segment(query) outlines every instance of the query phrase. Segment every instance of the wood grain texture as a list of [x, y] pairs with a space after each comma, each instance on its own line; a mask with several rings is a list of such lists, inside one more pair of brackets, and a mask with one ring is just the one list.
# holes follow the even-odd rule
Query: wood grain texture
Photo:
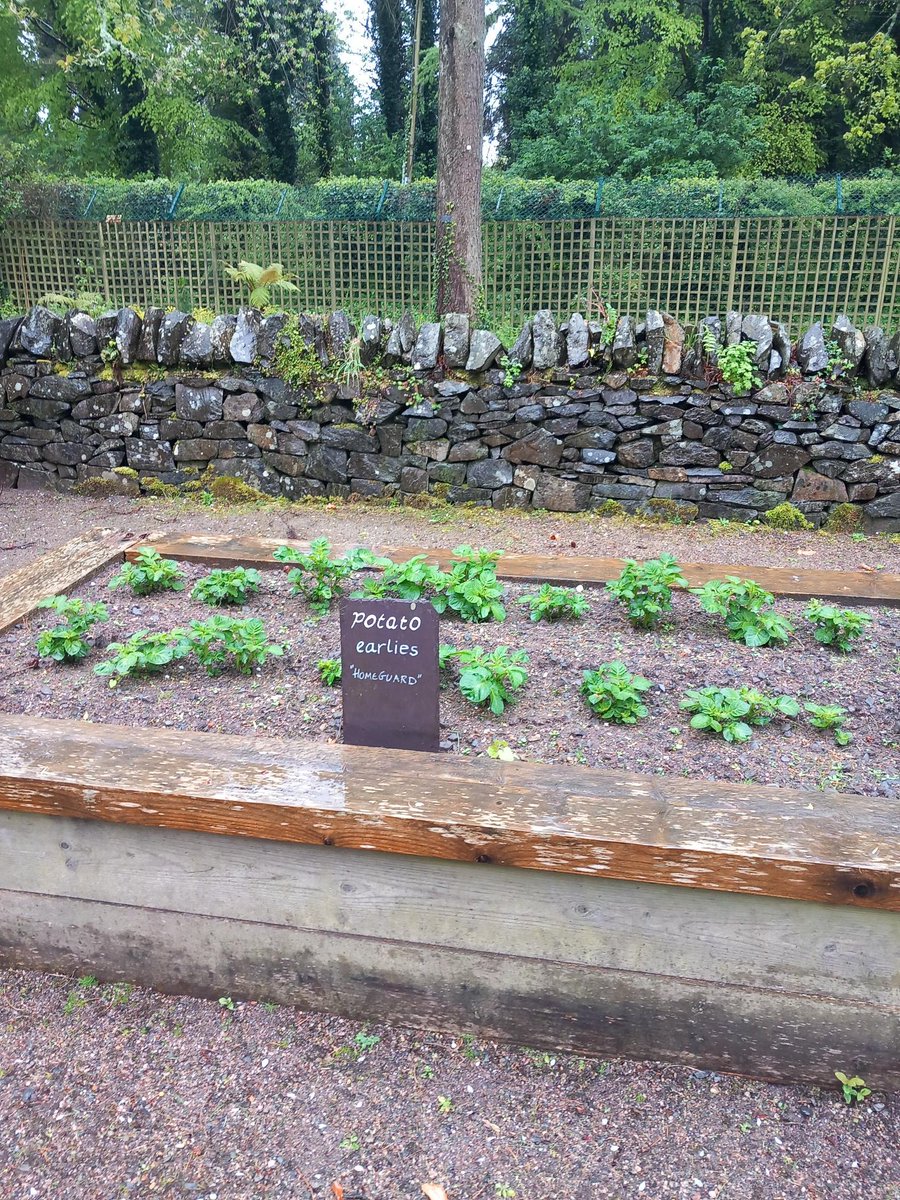
[[95, 575], [109, 564], [118, 560], [129, 546], [139, 540], [139, 535], [110, 529], [94, 528], [78, 536], [7, 575], [0, 577], [0, 632], [6, 630], [33, 611], [40, 601], [49, 596], [62, 594]]
[[[900, 607], [900, 576], [860, 570], [834, 571], [796, 570], [742, 564], [680, 563], [681, 569], [690, 586], [701, 586], [708, 581], [732, 575], [751, 578], [776, 595], [799, 599], [816, 597], [848, 604]], [[183, 534], [155, 534], [142, 543], [151, 545], [165, 556], [215, 567], [238, 565], [279, 568], [283, 565], [272, 560], [273, 551], [282, 544], [306, 551], [310, 543], [245, 535]], [[599, 586], [620, 575], [624, 559], [565, 555], [543, 556], [504, 554], [497, 565], [497, 576], [510, 581]], [[410, 546], [381, 545], [371, 549], [400, 562], [423, 553], [429, 561], [446, 569], [454, 560], [452, 551]], [[349, 544], [336, 548], [340, 551], [352, 548]], [[128, 553], [133, 556], [138, 546]]]
[[833, 1084], [833, 1070], [851, 1067], [879, 1089], [900, 1087], [900, 921], [892, 914], [773, 899], [501, 868], [487, 872], [474, 865], [185, 832], [10, 813], [0, 815], [0, 963], [130, 980], [178, 993], [265, 999], [374, 1020], [510, 1039], [520, 1045], [655, 1058], [776, 1079]]
[[900, 911], [900, 844], [895, 805], [888, 799], [726, 784], [565, 767], [259, 738], [137, 729], [0, 715], [0, 809], [394, 853], [558, 872]]

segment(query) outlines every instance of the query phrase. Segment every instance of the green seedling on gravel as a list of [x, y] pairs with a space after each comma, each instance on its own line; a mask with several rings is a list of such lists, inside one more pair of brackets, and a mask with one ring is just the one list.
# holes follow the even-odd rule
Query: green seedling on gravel
[[317, 662], [317, 667], [321, 680], [326, 686], [333, 687], [341, 683], [342, 677], [342, 664], [340, 658], [335, 659], [322, 659]]
[[160, 671], [174, 662], [186, 658], [191, 649], [191, 642], [185, 630], [177, 629], [167, 632], [151, 633], [145, 630], [137, 632], [124, 643], [110, 643], [107, 647], [110, 657], [104, 662], [98, 664], [94, 669], [95, 675], [110, 676], [110, 686], [115, 686], [119, 678], [143, 675]]
[[210, 676], [217, 676], [225, 671], [230, 661], [239, 672], [246, 675], [251, 674], [254, 667], [263, 665], [269, 657], [281, 657], [285, 648], [283, 644], [269, 642], [262, 621], [255, 618], [242, 619], [218, 615], [209, 618], [206, 622], [193, 622], [187, 631], [191, 647], [198, 660]]
[[322, 616], [329, 611], [332, 601], [340, 598], [343, 594], [344, 581], [355, 571], [388, 561], [377, 559], [370, 551], [363, 549], [354, 550], [340, 557], [332, 558], [330, 542], [324, 538], [312, 540], [309, 552], [302, 552], [287, 546], [278, 547], [272, 555], [278, 562], [298, 564], [288, 574], [287, 578], [294, 594], [302, 596], [316, 615]]
[[730, 576], [723, 580], [712, 580], [700, 588], [690, 589], [698, 597], [704, 610], [710, 614], [723, 616], [728, 637], [755, 648], [773, 644], [784, 645], [793, 631], [792, 623], [773, 611], [774, 596], [752, 580]]
[[380, 1043], [381, 1039], [379, 1035], [370, 1034], [364, 1029], [355, 1034], [353, 1039], [358, 1048], [363, 1052], [367, 1052]]
[[360, 1140], [357, 1134], [353, 1133], [346, 1136], [341, 1140], [340, 1145], [341, 1149], [353, 1152], [358, 1152], [361, 1148]]
[[580, 619], [590, 611], [590, 604], [584, 595], [581, 586], [574, 588], [544, 584], [537, 593], [524, 596], [519, 599], [518, 604], [528, 607], [531, 621], [555, 621], [565, 619]]
[[789, 696], [770, 697], [752, 688], [725, 688], [705, 687], [687, 691], [679, 704], [681, 708], [693, 714], [690, 723], [692, 728], [717, 734], [729, 742], [747, 742], [753, 735], [753, 727], [767, 725], [774, 717], [793, 717], [799, 714], [800, 704]]
[[840, 1071], [835, 1071], [835, 1077], [841, 1085], [844, 1100], [849, 1105], [855, 1103], [862, 1103], [873, 1091], [865, 1085], [865, 1080], [859, 1076], [855, 1075], [851, 1077]]
[[818, 599], [812, 599], [805, 611], [805, 617], [815, 625], [814, 637], [822, 644], [833, 647], [845, 653], [851, 651], [855, 642], [859, 639], [872, 620], [867, 614], [826, 604]]
[[212, 606], [233, 605], [245, 605], [251, 596], [258, 593], [261, 580], [260, 573], [254, 569], [246, 569], [240, 566], [230, 569], [216, 569], [197, 582], [191, 592], [192, 598]]
[[446, 581], [446, 576], [438, 567], [428, 564], [425, 555], [418, 555], [402, 563], [395, 563], [388, 559], [375, 560], [374, 566], [384, 564], [382, 574], [377, 578], [365, 580], [359, 589], [351, 593], [351, 598], [364, 599], [376, 599], [395, 598], [407, 601], [416, 601], [441, 589]]
[[506, 740], [497, 738], [493, 740], [491, 744], [487, 747], [486, 753], [490, 758], [501, 761], [516, 761], [518, 756], [511, 748]]
[[835, 743], [839, 746], [845, 746], [853, 742], [853, 735], [842, 727], [847, 715], [847, 710], [838, 705], [820, 705], [810, 702], [804, 702], [804, 709], [809, 715], [811, 727], [821, 730], [833, 730]]
[[111, 1005], [115, 1006], [127, 1004], [130, 1000], [134, 991], [134, 985], [126, 982], [118, 982], [111, 985], [106, 994], [106, 998]]
[[219, 998], [218, 1002], [220, 1006], [229, 1012], [233, 1012], [235, 1009], [235, 1004], [233, 1000], [230, 996], [223, 996]]
[[440, 1113], [446, 1115], [453, 1111], [454, 1106], [451, 1098], [440, 1094], [437, 1099], [437, 1106]]
[[97, 622], [108, 620], [108, 610], [103, 602], [92, 602], [60, 595], [46, 598], [39, 603], [38, 607], [53, 610], [64, 622], [40, 633], [36, 641], [37, 655], [59, 662], [78, 661], [87, 656], [91, 648], [86, 636]]
[[144, 547], [137, 552], [135, 561], [125, 563], [120, 573], [111, 579], [108, 586], [113, 589], [125, 586], [129, 587], [135, 595], [142, 596], [163, 590], [182, 591], [185, 587], [184, 576], [176, 561], [163, 558], [155, 549]]
[[527, 652], [519, 650], [511, 651], [504, 645], [487, 654], [481, 647], [458, 649], [448, 646], [441, 646], [439, 653], [440, 666], [446, 667], [454, 658], [460, 667], [459, 688], [462, 695], [475, 706], [487, 705], [495, 715], [501, 715], [507, 705], [515, 699], [514, 695], [527, 681], [528, 675], [524, 665], [528, 660]]
[[502, 601], [505, 595], [505, 590], [496, 577], [496, 565], [501, 553], [475, 549], [466, 545], [459, 545], [453, 551], [456, 560], [449, 571], [443, 574], [431, 603], [440, 614], [449, 611], [456, 613], [463, 621], [480, 623], [492, 620], [503, 621], [507, 615]]
[[670, 611], [672, 606], [672, 588], [688, 586], [675, 559], [672, 555], [664, 554], [658, 558], [639, 564], [634, 559], [627, 559], [619, 577], [607, 583], [606, 590], [626, 608], [628, 619], [635, 628], [650, 629], [655, 627], [661, 614]]
[[642, 676], [632, 674], [623, 662], [616, 660], [601, 664], [597, 669], [585, 671], [580, 690], [592, 712], [602, 720], [625, 724], [634, 724], [649, 711], [643, 701], [643, 695], [651, 686], [650, 681]]
[[422, 1077], [427, 1080], [433, 1080], [435, 1072], [433, 1067], [429, 1064], [423, 1064], [420, 1070]]
[[500, 1200], [513, 1200], [517, 1195], [516, 1190], [507, 1184], [499, 1182], [495, 1182], [494, 1186], [495, 1194]]
[[65, 1015], [70, 1015], [87, 1004], [87, 997], [83, 995], [84, 990], [96, 987], [98, 982], [97, 978], [91, 975], [87, 975], [78, 979], [75, 987], [68, 992], [63, 1011]]

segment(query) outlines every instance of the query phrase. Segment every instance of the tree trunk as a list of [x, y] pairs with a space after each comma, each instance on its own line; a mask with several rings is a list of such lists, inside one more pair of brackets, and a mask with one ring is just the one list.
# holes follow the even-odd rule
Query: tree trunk
[[474, 316], [482, 281], [481, 177], [484, 112], [484, 54], [485, 20], [484, 0], [443, 0], [440, 7], [437, 196], [437, 313], [462, 312]]

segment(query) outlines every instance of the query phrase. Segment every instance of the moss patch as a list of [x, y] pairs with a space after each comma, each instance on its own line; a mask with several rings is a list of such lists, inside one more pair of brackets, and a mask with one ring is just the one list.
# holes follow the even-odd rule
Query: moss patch
[[843, 503], [835, 506], [828, 515], [822, 527], [829, 533], [843, 533], [848, 534], [861, 531], [863, 524], [863, 512], [860, 506], [850, 503]]
[[640, 516], [645, 519], [660, 523], [679, 524], [687, 524], [696, 520], [699, 510], [697, 505], [691, 502], [665, 498], [651, 498], [645, 502], [639, 511]]
[[813, 525], [797, 507], [786, 501], [763, 513], [762, 521], [771, 528], [776, 530], [788, 532], [793, 531], [807, 531], [812, 529]]

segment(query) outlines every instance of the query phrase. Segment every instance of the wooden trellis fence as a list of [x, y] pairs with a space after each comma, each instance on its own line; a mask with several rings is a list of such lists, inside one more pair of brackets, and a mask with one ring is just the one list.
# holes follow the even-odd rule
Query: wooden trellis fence
[[[489, 222], [484, 225], [484, 290], [486, 307], [494, 323], [513, 323], [545, 306], [560, 314], [595, 310], [599, 301], [635, 315], [650, 306], [669, 311], [686, 322], [731, 309], [765, 312], [795, 328], [816, 318], [829, 320], [842, 311], [861, 324], [900, 325], [900, 240], [895, 237], [895, 216], [703, 219], [675, 218]], [[279, 260], [295, 278], [300, 292], [279, 297], [279, 303], [311, 313], [341, 308], [392, 315], [408, 307], [425, 314], [432, 310], [434, 226], [423, 221], [183, 222], [11, 221], [0, 232], [0, 283], [17, 306], [26, 307], [48, 293], [72, 294], [80, 287], [102, 293], [111, 304], [186, 304], [218, 311], [233, 309], [242, 301], [239, 288], [223, 276], [222, 265], [244, 258], [263, 263]]]

